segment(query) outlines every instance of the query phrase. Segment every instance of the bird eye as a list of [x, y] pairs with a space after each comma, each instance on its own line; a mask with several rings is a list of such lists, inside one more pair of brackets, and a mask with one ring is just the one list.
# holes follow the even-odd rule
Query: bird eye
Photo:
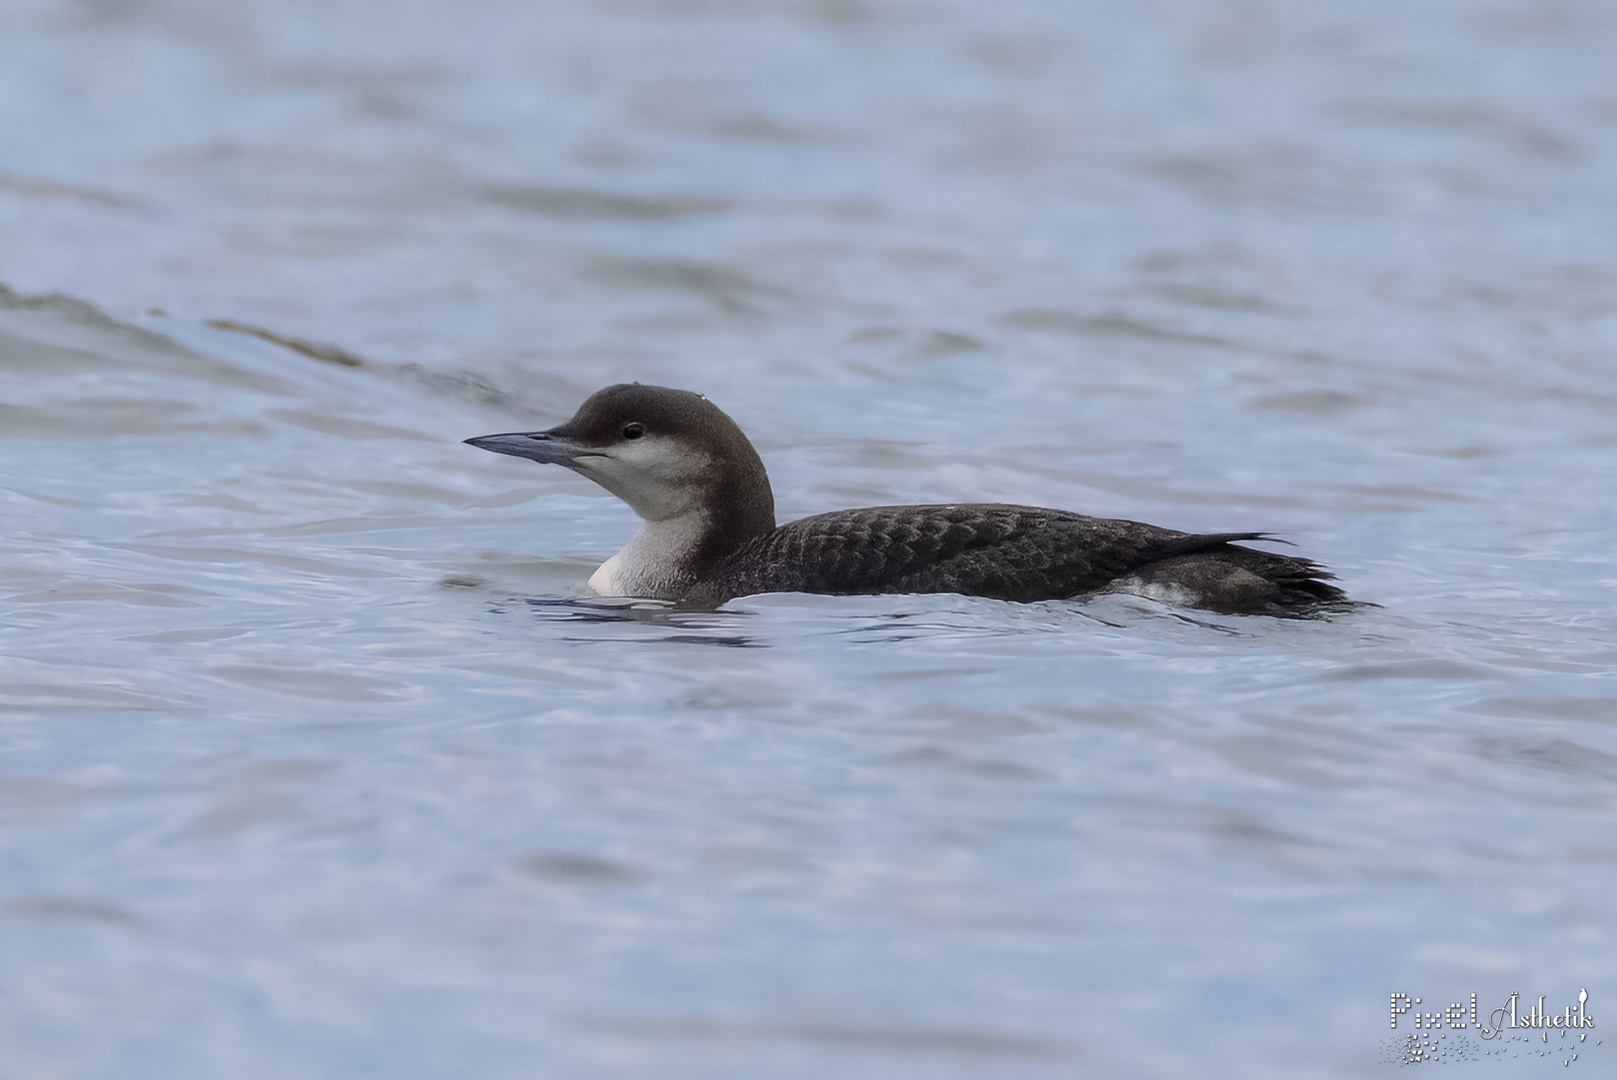
[[643, 436], [645, 432], [644, 424], [636, 422], [626, 424], [622, 430], [623, 437], [630, 440], [637, 439]]

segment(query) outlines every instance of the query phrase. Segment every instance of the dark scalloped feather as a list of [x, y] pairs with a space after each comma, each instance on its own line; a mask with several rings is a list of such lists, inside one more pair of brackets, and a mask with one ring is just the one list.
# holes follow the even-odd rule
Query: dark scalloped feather
[[710, 602], [753, 593], [789, 591], [830, 594], [954, 592], [1024, 602], [1082, 596], [1131, 584], [1181, 589], [1189, 601], [1218, 611], [1292, 614], [1345, 600], [1341, 592], [1323, 581], [1331, 575], [1308, 560], [1233, 546], [1232, 541], [1265, 539], [1262, 533], [1189, 534], [1132, 521], [1098, 518], [1045, 508], [995, 504], [872, 507], [839, 511], [795, 521], [751, 540], [720, 563], [698, 591]]

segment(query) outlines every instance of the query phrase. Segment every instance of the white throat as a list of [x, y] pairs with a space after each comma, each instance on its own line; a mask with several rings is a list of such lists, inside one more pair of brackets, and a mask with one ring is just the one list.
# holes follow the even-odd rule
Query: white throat
[[645, 521], [641, 530], [629, 544], [597, 569], [588, 582], [590, 589], [602, 596], [662, 599], [677, 599], [685, 594], [694, 579], [694, 571], [690, 564], [709, 525], [707, 512], [693, 509], [686, 514], [657, 521]]

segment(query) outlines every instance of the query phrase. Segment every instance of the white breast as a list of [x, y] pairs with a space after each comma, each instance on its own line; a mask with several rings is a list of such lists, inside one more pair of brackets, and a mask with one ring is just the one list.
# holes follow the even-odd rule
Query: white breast
[[597, 594], [604, 596], [622, 596], [627, 594], [616, 584], [621, 568], [624, 553], [620, 552], [603, 563], [592, 575], [588, 581], [588, 587]]
[[685, 594], [693, 580], [690, 563], [707, 528], [706, 513], [693, 512], [672, 519], [647, 522], [630, 544], [600, 566], [589, 580], [589, 588], [601, 596], [677, 599]]

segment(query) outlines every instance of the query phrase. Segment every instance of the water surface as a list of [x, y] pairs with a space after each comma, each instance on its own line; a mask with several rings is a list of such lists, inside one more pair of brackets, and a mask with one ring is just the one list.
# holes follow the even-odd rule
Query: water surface
[[[1365, 1077], [1393, 1067], [1388, 997], [1577, 1000], [1602, 1023], [1616, 998], [1617, 516], [1611, 479], [1617, 442], [1617, 85], [1609, 71], [1617, 17], [1602, 3], [779, 3], [196, 3], [12, 4], [0, 29], [0, 703], [0, 1073], [52, 1077]], [[703, 391], [743, 424], [770, 467], [783, 519], [860, 503], [1025, 501], [1197, 530], [1273, 529], [1379, 607], [1318, 623], [1210, 616], [1128, 598], [1022, 606], [962, 597], [755, 597], [703, 614], [584, 603], [583, 582], [634, 530], [628, 509], [573, 475], [459, 445], [469, 435], [553, 425], [600, 385], [629, 378]], [[1478, 1076], [1610, 1067], [1600, 1040], [1487, 1044], [1469, 1036]]]

